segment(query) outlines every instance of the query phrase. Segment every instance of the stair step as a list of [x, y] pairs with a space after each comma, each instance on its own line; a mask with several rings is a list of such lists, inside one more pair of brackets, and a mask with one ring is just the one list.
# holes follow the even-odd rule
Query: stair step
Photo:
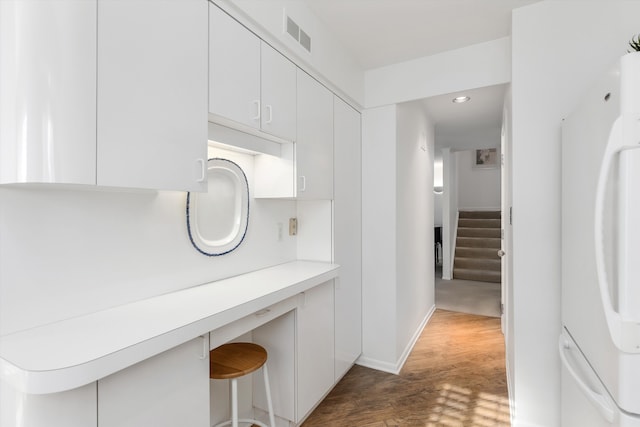
[[481, 228], [463, 227], [459, 227], [457, 237], [478, 237], [497, 238], [501, 238], [501, 230], [496, 228]]
[[454, 268], [453, 273], [453, 279], [471, 280], [496, 283], [501, 283], [501, 276], [500, 272], [470, 269], [464, 269]]
[[491, 238], [469, 237], [457, 237], [456, 242], [456, 252], [458, 248], [493, 248], [497, 250], [501, 248], [501, 238]]
[[459, 218], [458, 227], [475, 228], [494, 228], [501, 229], [501, 219], [486, 219], [464, 218]]
[[501, 261], [499, 258], [495, 259], [477, 258], [472, 258], [456, 257], [454, 263], [454, 268], [479, 270], [496, 271], [501, 271]]
[[494, 259], [500, 259], [497, 253], [497, 248], [479, 248], [461, 247], [457, 247], [455, 250], [456, 257], [471, 258]]
[[501, 219], [501, 213], [498, 209], [498, 211], [459, 211], [459, 218], [468, 218], [489, 219]]

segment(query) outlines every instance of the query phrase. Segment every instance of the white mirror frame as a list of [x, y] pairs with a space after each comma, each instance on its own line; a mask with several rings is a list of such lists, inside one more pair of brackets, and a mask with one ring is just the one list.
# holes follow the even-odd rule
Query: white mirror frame
[[236, 212], [233, 222], [226, 237], [214, 239], [204, 235], [198, 226], [200, 213], [198, 209], [198, 199], [204, 197], [215, 197], [216, 194], [211, 193], [211, 185], [208, 193], [187, 193], [186, 206], [186, 219], [189, 238], [195, 249], [202, 254], [210, 257], [228, 254], [237, 248], [243, 241], [247, 233], [249, 218], [249, 191], [248, 182], [243, 170], [235, 163], [227, 159], [219, 158], [210, 158], [208, 162], [207, 173], [209, 181], [217, 174], [221, 173], [233, 181], [235, 190], [235, 198], [233, 203], [230, 207]]

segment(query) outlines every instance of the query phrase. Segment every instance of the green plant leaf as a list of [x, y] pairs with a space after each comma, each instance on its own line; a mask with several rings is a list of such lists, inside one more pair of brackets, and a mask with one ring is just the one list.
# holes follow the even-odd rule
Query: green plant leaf
[[[639, 34], [634, 37], [633, 36], [629, 42], [629, 46], [635, 51], [640, 51], [640, 34]], [[632, 51], [627, 51], [630, 52]]]

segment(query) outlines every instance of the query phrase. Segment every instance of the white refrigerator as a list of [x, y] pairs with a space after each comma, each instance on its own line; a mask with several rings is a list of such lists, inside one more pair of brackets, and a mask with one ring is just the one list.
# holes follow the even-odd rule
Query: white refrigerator
[[562, 363], [562, 427], [640, 426], [640, 52], [626, 54], [598, 81], [562, 125], [562, 333], [559, 340], [559, 350]]

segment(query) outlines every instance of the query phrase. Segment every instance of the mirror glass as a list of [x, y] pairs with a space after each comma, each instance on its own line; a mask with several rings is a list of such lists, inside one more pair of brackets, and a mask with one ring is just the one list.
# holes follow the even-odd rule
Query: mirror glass
[[220, 158], [208, 159], [208, 193], [188, 193], [186, 211], [189, 236], [194, 247], [203, 254], [209, 256], [223, 255], [232, 251], [238, 247], [245, 237], [248, 225], [249, 211], [249, 191], [247, 179], [241, 168], [235, 163], [229, 160]]

